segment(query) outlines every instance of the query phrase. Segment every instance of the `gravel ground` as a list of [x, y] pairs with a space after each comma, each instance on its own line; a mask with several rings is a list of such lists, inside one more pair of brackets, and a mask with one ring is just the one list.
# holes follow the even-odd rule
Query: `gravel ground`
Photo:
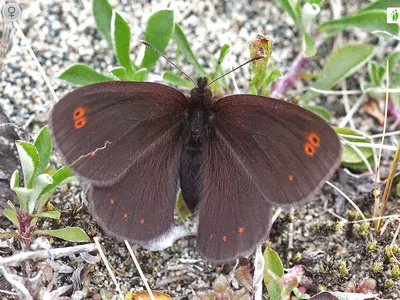
[[[399, 281], [393, 289], [383, 289], [383, 284], [390, 274], [387, 270], [376, 276], [369, 270], [375, 261], [385, 261], [381, 252], [371, 254], [364, 251], [369, 239], [346, 227], [335, 234], [323, 229], [327, 222], [337, 220], [327, 211], [333, 211], [345, 218], [350, 205], [327, 185], [316, 202], [295, 210], [292, 235], [288, 234], [290, 226], [283, 215], [274, 225], [271, 235], [273, 246], [283, 259], [287, 268], [291, 263], [290, 257], [297, 252], [303, 253], [303, 263], [310, 271], [307, 275], [331, 289], [344, 291], [349, 281], [357, 282], [370, 276], [377, 280], [378, 291], [384, 299], [399, 299]], [[175, 0], [169, 6], [175, 11], [175, 19], [186, 33], [193, 50], [202, 65], [209, 69], [213, 58], [224, 43], [229, 43], [232, 48], [231, 64], [235, 66], [249, 58], [248, 45], [258, 34], [270, 35], [274, 41], [273, 61], [284, 74], [301, 48], [294, 22], [272, 1], [190, 1]], [[19, 23], [58, 97], [73, 89], [56, 77], [72, 63], [85, 63], [97, 70], [105, 73], [118, 63], [97, 30], [91, 12], [91, 1], [34, 0], [23, 3], [23, 14]], [[16, 35], [13, 47], [6, 59], [0, 74], [1, 104], [12, 122], [27, 129], [34, 135], [48, 121], [48, 113], [55, 101], [21, 39]], [[176, 242], [172, 247], [160, 252], [139, 251], [138, 258], [152, 286], [178, 299], [191, 296], [194, 291], [209, 289], [212, 283], [219, 274], [228, 274], [233, 266], [212, 266], [203, 264], [195, 250], [195, 238], [187, 237]], [[95, 235], [99, 230], [88, 213], [81, 185], [76, 182], [60, 189], [52, 203], [64, 213], [63, 227], [66, 221], [69, 225], [81, 226]], [[132, 59], [136, 60], [143, 53], [143, 47], [135, 42], [143, 38], [146, 21], [153, 12], [166, 7], [159, 1], [109, 1], [128, 21], [132, 34]], [[142, 288], [138, 274], [123, 244], [104, 237], [102, 244], [111, 263], [115, 268], [123, 290]], [[373, 178], [367, 175], [355, 178], [340, 170], [333, 180], [364, 210], [370, 209]], [[96, 265], [92, 271], [86, 270], [84, 289], [90, 296], [102, 290], [112, 291], [114, 287], [103, 265]], [[388, 40], [380, 40], [357, 29], [343, 35], [343, 43], [361, 41], [376, 43], [377, 60], [382, 62], [385, 55], [394, 50], [398, 43]], [[327, 55], [331, 52], [333, 41], [329, 41], [321, 47], [317, 56], [307, 68], [307, 72], [318, 72], [322, 67]], [[344, 115], [340, 97], [321, 97], [315, 101], [331, 109], [335, 116], [334, 123]], [[356, 125], [365, 132], [370, 133], [381, 130], [369, 116], [359, 113], [355, 120]], [[233, 74], [242, 92], [246, 92], [246, 83], [249, 77], [248, 67], [244, 67]], [[370, 1], [344, 1], [345, 5], [342, 14], [350, 15]], [[365, 68], [347, 81], [349, 90], [359, 88], [359, 81], [366, 78]], [[326, 261], [328, 256], [332, 257], [334, 262], [329, 273], [316, 273], [315, 269]], [[296, 96], [309, 83], [300, 81], [285, 96], [290, 97]], [[336, 276], [341, 261], [346, 261], [350, 273], [344, 277]], [[179, 58], [180, 65], [186, 72], [194, 77], [198, 75], [188, 63]], [[159, 75], [163, 70], [172, 68], [161, 59], [157, 64], [154, 73]], [[399, 213], [399, 199], [392, 199], [388, 211], [392, 213]], [[70, 274], [61, 275], [55, 286], [70, 284]], [[325, 20], [331, 18], [330, 6], [326, 5], [321, 16]], [[172, 43], [166, 52], [171, 59], [175, 59], [175, 49]], [[61, 247], [67, 244], [56, 241], [53, 247]], [[317, 259], [311, 254], [319, 251], [324, 251]], [[79, 204], [83, 204], [83, 209], [73, 214]], [[388, 161], [383, 165], [382, 172], [387, 171]], [[58, 157], [54, 155], [53, 162], [60, 164]], [[238, 288], [238, 283], [233, 279], [232, 285]], [[378, 243], [383, 247], [387, 241], [383, 240]], [[292, 249], [288, 249], [288, 243], [293, 243]], [[351, 103], [357, 99], [350, 97]], [[309, 288], [311, 294], [314, 286]]]

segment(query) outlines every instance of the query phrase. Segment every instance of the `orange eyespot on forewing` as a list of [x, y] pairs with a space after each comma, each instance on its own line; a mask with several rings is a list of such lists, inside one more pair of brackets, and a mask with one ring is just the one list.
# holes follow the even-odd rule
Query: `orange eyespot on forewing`
[[74, 124], [74, 128], [76, 129], [80, 129], [85, 126], [85, 125], [87, 121], [87, 117], [85, 116], [86, 114], [87, 108], [81, 106], [77, 108], [76, 108], [73, 113]]
[[315, 133], [313, 132], [311, 132], [307, 134], [307, 139], [310, 144], [315, 147], [320, 147], [320, 140], [319, 136]]
[[87, 109], [85, 107], [79, 106], [81, 107], [76, 108], [73, 113], [73, 117], [75, 121], [76, 120], [85, 116]]
[[308, 142], [304, 144], [304, 152], [307, 154], [305, 155], [312, 156], [315, 154], [315, 150], [314, 146], [313, 146]]

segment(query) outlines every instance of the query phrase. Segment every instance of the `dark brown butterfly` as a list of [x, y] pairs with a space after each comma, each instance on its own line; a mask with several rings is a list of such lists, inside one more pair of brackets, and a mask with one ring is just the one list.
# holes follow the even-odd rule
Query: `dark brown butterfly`
[[323, 119], [307, 110], [293, 104], [272, 98], [244, 94], [224, 97], [214, 101], [205, 78], [199, 78], [198, 85], [187, 97], [177, 90], [161, 84], [140, 82], [111, 82], [99, 83], [79, 88], [68, 94], [56, 104], [50, 115], [50, 126], [54, 140], [59, 151], [68, 163], [74, 162], [72, 169], [91, 183], [90, 200], [92, 213], [103, 228], [108, 234], [147, 246], [154, 239], [162, 238], [173, 226], [175, 201], [179, 186], [189, 208], [199, 213], [199, 226], [197, 238], [197, 249], [207, 259], [213, 261], [227, 261], [249, 253], [259, 244], [266, 240], [269, 231], [272, 206], [288, 206], [306, 202], [312, 199], [317, 191], [338, 167], [341, 155], [341, 144], [334, 130]]

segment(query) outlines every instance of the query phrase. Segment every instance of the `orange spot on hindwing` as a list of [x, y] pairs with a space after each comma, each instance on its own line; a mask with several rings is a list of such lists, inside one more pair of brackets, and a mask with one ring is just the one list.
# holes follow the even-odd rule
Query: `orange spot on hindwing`
[[289, 175], [289, 177], [288, 177], [290, 181], [293, 181], [294, 178], [293, 175]]
[[209, 239], [210, 237], [210, 241], [213, 237], [213, 235], [211, 233]]
[[239, 227], [238, 231], [239, 233], [243, 233], [244, 231], [244, 227]]
[[73, 111], [74, 127], [76, 129], [80, 129], [85, 126], [85, 125], [87, 122], [87, 117], [85, 116], [86, 114], [87, 108], [80, 106]]
[[124, 213], [123, 218], [126, 219], [128, 218], [128, 214], [126, 213]]
[[114, 199], [110, 199], [110, 203], [112, 206], [115, 202], [115, 200]]
[[140, 219], [140, 223], [142, 226], [145, 222], [145, 221], [142, 217], [142, 219]]
[[222, 236], [224, 237], [222, 238], [225, 243], [227, 241], [227, 237], [226, 236]]

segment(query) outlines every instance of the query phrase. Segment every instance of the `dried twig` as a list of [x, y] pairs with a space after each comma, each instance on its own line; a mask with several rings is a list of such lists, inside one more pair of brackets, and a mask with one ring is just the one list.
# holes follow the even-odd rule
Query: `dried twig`
[[96, 250], [96, 245], [93, 243], [89, 244], [75, 246], [60, 248], [56, 248], [47, 250], [31, 251], [23, 252], [4, 258], [0, 257], [0, 266], [5, 265], [13, 264], [23, 262], [27, 260], [39, 261], [51, 258], [55, 259], [56, 258], [63, 257], [78, 253], [88, 252]]

